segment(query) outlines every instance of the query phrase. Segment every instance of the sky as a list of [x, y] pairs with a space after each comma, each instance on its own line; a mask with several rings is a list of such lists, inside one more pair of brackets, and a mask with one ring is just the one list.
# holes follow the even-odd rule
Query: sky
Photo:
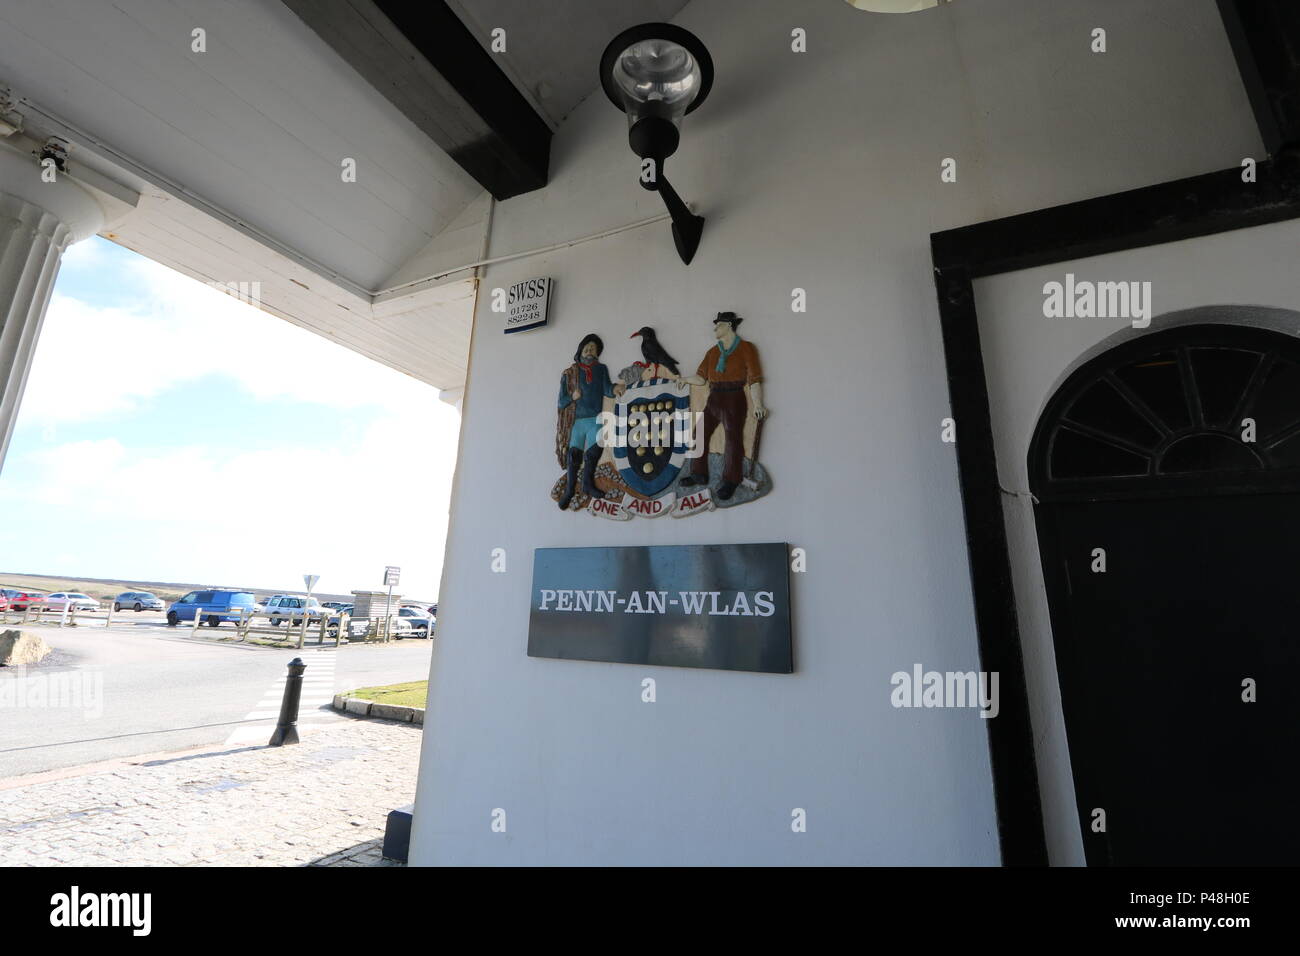
[[65, 252], [0, 480], [0, 572], [303, 590], [303, 573], [319, 574], [316, 591], [335, 593], [382, 588], [385, 565], [402, 567], [401, 592], [415, 598], [437, 598], [459, 426], [458, 411], [438, 399], [438, 390], [96, 236]]

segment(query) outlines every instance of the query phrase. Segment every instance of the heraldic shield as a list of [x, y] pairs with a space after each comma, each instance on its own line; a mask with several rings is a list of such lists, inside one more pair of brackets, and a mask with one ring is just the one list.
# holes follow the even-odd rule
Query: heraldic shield
[[689, 385], [676, 385], [671, 379], [652, 378], [630, 386], [616, 401], [614, 463], [621, 477], [635, 494], [645, 497], [656, 497], [674, 484], [687, 460], [688, 444], [692, 436]]

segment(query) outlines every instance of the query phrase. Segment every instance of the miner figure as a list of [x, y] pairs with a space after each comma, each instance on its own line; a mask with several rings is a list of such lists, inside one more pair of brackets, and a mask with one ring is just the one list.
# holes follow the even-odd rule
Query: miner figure
[[[736, 330], [744, 319], [733, 312], [718, 312], [712, 328], [718, 343], [707, 352], [695, 376], [679, 377], [678, 382], [698, 386], [708, 385], [709, 393], [703, 414], [703, 448], [693, 461], [691, 473], [680, 481], [683, 486], [709, 484], [708, 447], [714, 431], [720, 424], [724, 431], [724, 443], [722, 481], [716, 493], [719, 499], [728, 501], [742, 480], [744, 428], [749, 410], [759, 422], [768, 414], [762, 400], [762, 371], [757, 349], [753, 344], [740, 338]], [[746, 397], [746, 386], [749, 391], [749, 401]]]
[[606, 366], [597, 360], [603, 351], [603, 341], [594, 333], [589, 333], [580, 342], [574, 354], [574, 363], [562, 373], [558, 402], [557, 456], [567, 471], [565, 489], [557, 504], [563, 510], [568, 508], [575, 493], [579, 468], [581, 468], [581, 487], [583, 492], [593, 498], [604, 498], [604, 493], [594, 485], [595, 472], [603, 449], [597, 440], [600, 434], [599, 416], [603, 409], [604, 398], [620, 396], [627, 386], [612, 383]]

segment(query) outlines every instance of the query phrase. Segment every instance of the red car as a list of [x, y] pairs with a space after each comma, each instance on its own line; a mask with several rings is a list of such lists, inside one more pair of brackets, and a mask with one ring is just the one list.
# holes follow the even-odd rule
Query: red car
[[31, 592], [15, 589], [0, 589], [0, 598], [8, 601], [8, 610], [19, 611], [25, 611], [29, 606], [35, 607], [44, 603], [46, 595], [36, 592]]

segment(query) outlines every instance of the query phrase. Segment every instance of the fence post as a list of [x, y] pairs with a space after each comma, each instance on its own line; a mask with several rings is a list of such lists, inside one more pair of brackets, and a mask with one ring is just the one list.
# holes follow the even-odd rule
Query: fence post
[[[304, 606], [303, 611], [303, 617], [299, 624], [299, 631], [297, 648], [302, 649], [304, 645], [307, 620], [307, 610]], [[290, 626], [292, 626], [292, 617], [290, 617]]]
[[106, 622], [106, 629], [111, 627], [114, 611], [114, 607], [111, 602], [108, 607]]
[[60, 615], [59, 626], [61, 629], [66, 625], [69, 607], [69, 603], [67, 599], [65, 599]]
[[201, 623], [202, 616], [198, 607], [196, 605], [195, 610], [194, 623], [192, 627], [192, 636], [197, 636], [198, 630]]

